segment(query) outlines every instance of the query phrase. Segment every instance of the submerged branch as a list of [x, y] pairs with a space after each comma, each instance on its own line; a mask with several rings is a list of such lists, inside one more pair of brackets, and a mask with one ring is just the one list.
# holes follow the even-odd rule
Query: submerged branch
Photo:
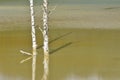
[[23, 63], [33, 58], [31, 57], [29, 57], [21, 61], [19, 62], [22, 63]]

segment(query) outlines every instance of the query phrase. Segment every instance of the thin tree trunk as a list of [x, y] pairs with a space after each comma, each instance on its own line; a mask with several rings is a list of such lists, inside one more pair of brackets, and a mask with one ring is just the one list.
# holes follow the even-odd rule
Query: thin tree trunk
[[37, 52], [36, 48], [37, 46], [36, 41], [36, 37], [35, 33], [36, 35], [35, 28], [35, 22], [34, 15], [34, 11], [33, 4], [34, 6], [33, 1], [34, 0], [30, 0], [30, 7], [31, 21], [31, 28], [32, 42], [32, 48], [33, 50], [32, 55], [33, 53], [32, 58], [32, 80], [35, 80], [35, 76], [36, 68], [36, 58]]
[[43, 60], [44, 68], [44, 72], [42, 80], [47, 80], [48, 79], [49, 69], [49, 46], [48, 41], [49, 43], [48, 32], [48, 0], [43, 0], [43, 32], [42, 30], [43, 34], [44, 42], [43, 42], [44, 56], [44, 62]]

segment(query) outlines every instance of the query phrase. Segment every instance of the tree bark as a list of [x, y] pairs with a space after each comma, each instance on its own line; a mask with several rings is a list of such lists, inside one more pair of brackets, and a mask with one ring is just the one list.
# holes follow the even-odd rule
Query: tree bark
[[44, 66], [44, 71], [42, 80], [47, 80], [48, 79], [49, 69], [49, 46], [48, 41], [49, 43], [48, 30], [48, 0], [43, 0], [43, 33], [42, 31], [43, 35], [44, 42], [43, 42], [44, 56], [44, 60], [43, 62]]
[[36, 41], [36, 37], [35, 24], [34, 13], [34, 9], [33, 5], [34, 7], [33, 0], [30, 0], [30, 7], [31, 21], [31, 29], [32, 43], [32, 50], [33, 48], [32, 52], [33, 56], [32, 54], [32, 80], [35, 80], [35, 76], [36, 68], [36, 58], [37, 52], [36, 48], [37, 46]]

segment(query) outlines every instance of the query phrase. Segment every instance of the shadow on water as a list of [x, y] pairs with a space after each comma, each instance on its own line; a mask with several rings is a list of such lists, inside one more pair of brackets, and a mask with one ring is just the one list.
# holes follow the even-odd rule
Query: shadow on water
[[69, 32], [69, 33], [64, 34], [50, 41], [49, 43], [51, 43], [60, 39], [63, 37], [64, 37], [71, 34], [73, 32]]
[[[49, 40], [49, 44], [53, 43], [53, 42], [58, 40], [66, 36], [71, 34], [73, 32], [69, 32], [67, 33], [57, 37], [54, 39], [50, 41]], [[38, 49], [42, 48], [43, 44], [39, 46], [36, 48]]]
[[72, 44], [72, 42], [68, 42], [70, 43], [67, 43], [61, 46], [54, 50], [50, 51], [50, 54], [52, 54], [68, 46]]

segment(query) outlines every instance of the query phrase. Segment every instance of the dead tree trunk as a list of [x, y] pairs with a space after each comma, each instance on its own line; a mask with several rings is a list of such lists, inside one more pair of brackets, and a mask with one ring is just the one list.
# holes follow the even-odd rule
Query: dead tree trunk
[[33, 5], [34, 7], [33, 0], [30, 0], [30, 7], [31, 21], [31, 28], [32, 42], [32, 50], [33, 48], [32, 53], [33, 53], [32, 58], [32, 80], [35, 80], [35, 76], [36, 68], [36, 58], [37, 52], [36, 48], [37, 48], [36, 40], [36, 36], [35, 25], [34, 13], [34, 9]]
[[43, 37], [44, 41], [43, 42], [44, 56], [44, 62], [43, 60], [44, 67], [44, 71], [42, 80], [47, 80], [48, 79], [49, 69], [49, 46], [48, 41], [49, 43], [48, 30], [48, 0], [43, 0], [43, 7], [42, 5], [43, 13], [43, 31], [42, 29]]
[[32, 80], [35, 80], [36, 70], [36, 60], [37, 52], [37, 48], [36, 35], [35, 24], [35, 20], [34, 16], [35, 16], [34, 12], [34, 8], [33, 5], [34, 7], [33, 0], [29, 0], [30, 2], [30, 9], [31, 23], [31, 29], [32, 43], [32, 53], [26, 52], [22, 50], [19, 51], [23, 54], [27, 54], [25, 55], [31, 56], [21, 61], [20, 63], [22, 63], [31, 59], [32, 57]]

